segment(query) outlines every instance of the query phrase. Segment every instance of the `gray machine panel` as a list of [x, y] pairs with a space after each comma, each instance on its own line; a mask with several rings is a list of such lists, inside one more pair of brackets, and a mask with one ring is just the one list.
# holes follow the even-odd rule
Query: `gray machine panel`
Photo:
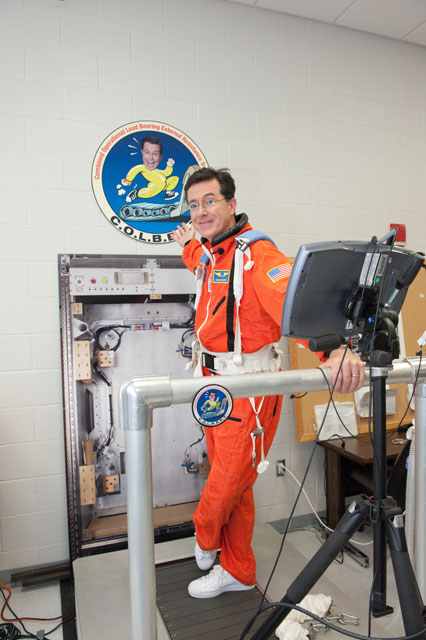
[[[75, 558], [104, 548], [108, 550], [126, 537], [126, 506], [127, 490], [125, 460], [125, 437], [119, 423], [118, 393], [122, 382], [133, 376], [162, 375], [177, 377], [192, 376], [191, 370], [187, 371], [193, 336], [193, 321], [194, 277], [176, 257], [106, 256], [80, 256], [60, 255], [59, 259], [67, 467], [68, 502], [71, 556]], [[187, 514], [186, 505], [196, 505], [204, 485], [208, 465], [203, 431], [194, 419], [189, 405], [177, 405], [157, 410], [152, 432], [153, 505], [161, 514], [161, 526], [167, 525], [168, 508], [173, 511], [170, 527], [179, 522], [179, 509]]]

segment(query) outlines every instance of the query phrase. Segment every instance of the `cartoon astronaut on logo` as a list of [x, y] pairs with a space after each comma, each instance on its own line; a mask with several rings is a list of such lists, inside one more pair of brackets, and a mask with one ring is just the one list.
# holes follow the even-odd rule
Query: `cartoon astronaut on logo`
[[204, 413], [202, 414], [219, 409], [221, 402], [219, 398], [216, 398], [216, 395], [214, 391], [210, 391], [208, 399], [205, 401], [201, 408], [201, 412]]
[[173, 158], [168, 159], [164, 171], [157, 168], [162, 158], [163, 150], [162, 144], [158, 138], [151, 136], [146, 136], [141, 141], [141, 147], [143, 163], [134, 166], [130, 169], [125, 178], [120, 181], [123, 186], [130, 186], [139, 173], [148, 181], [148, 185], [138, 190], [136, 184], [134, 189], [127, 194], [126, 202], [132, 202], [137, 198], [145, 199], [154, 197], [165, 190], [164, 200], [170, 200], [176, 198], [180, 193], [174, 190], [180, 179], [176, 176], [171, 176], [175, 162]]

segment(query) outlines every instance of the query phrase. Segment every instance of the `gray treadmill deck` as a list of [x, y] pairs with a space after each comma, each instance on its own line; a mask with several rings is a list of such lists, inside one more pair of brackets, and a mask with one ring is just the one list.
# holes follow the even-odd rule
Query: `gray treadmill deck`
[[[257, 588], [247, 591], [225, 593], [215, 598], [203, 599], [195, 599], [189, 596], [187, 588], [189, 582], [202, 576], [205, 572], [200, 571], [196, 565], [193, 558], [185, 561], [157, 566], [156, 571], [157, 599], [157, 605], [170, 636], [174, 640], [190, 640], [194, 638], [203, 638], [203, 640], [238, 640], [248, 621], [257, 611], [262, 602], [262, 594]], [[258, 618], [253, 626], [253, 632], [258, 627], [266, 616], [265, 614]], [[248, 633], [247, 640], [251, 637], [252, 633]]]

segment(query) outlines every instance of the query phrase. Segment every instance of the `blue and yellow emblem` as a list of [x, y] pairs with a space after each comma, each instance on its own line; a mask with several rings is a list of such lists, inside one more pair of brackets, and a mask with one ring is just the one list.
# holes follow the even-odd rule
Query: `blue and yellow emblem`
[[138, 241], [157, 244], [173, 242], [172, 231], [183, 222], [191, 224], [188, 204], [186, 198], [184, 185], [191, 175], [200, 168], [208, 166], [206, 158], [195, 142], [184, 133], [172, 125], [155, 121], [135, 121], [121, 126], [109, 134], [101, 143], [96, 153], [92, 167], [92, 187], [97, 202], [102, 212], [116, 229], [128, 237]]
[[213, 275], [213, 283], [228, 283], [229, 281], [229, 277], [230, 271], [228, 270], [214, 270]]
[[221, 424], [228, 418], [232, 411], [233, 405], [232, 397], [228, 390], [221, 386], [217, 385], [208, 385], [199, 390], [193, 400], [192, 407], [193, 414], [196, 420], [202, 425], [208, 427], [214, 427]]

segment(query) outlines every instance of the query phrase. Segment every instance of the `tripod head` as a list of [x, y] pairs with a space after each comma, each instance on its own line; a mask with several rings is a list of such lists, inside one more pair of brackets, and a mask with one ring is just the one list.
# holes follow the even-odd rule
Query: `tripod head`
[[[363, 336], [358, 342], [358, 348], [361, 354], [361, 359], [373, 367], [378, 367], [391, 366], [393, 360], [398, 358], [400, 354], [400, 344], [396, 328], [398, 321], [398, 316], [393, 312], [382, 309], [378, 313], [378, 321], [376, 325], [376, 329], [374, 332], [372, 325], [368, 324]], [[396, 318], [391, 317], [396, 315]]]
[[[359, 288], [354, 299], [347, 304], [347, 314], [355, 326], [362, 327], [362, 332], [357, 341], [357, 347], [363, 361], [374, 367], [384, 367], [391, 366], [393, 360], [398, 358], [400, 354], [400, 345], [397, 331], [398, 319], [398, 313], [381, 305], [378, 300], [378, 292], [371, 288]], [[357, 313], [356, 317], [353, 312]]]

